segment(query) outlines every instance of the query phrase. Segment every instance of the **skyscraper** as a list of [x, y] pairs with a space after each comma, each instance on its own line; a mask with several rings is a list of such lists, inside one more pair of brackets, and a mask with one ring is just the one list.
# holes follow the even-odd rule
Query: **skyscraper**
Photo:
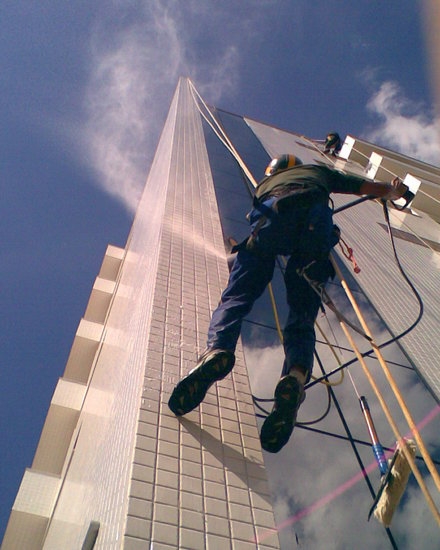
[[[31, 469], [25, 472], [8, 524], [2, 549], [153, 548], [277, 548], [311, 537], [309, 526], [295, 528], [298, 520], [321, 508], [332, 499], [310, 483], [310, 506], [293, 502], [290, 494], [301, 464], [313, 476], [314, 469], [327, 470], [334, 450], [328, 434], [321, 434], [318, 447], [305, 432], [297, 433], [283, 452], [296, 467], [287, 471], [282, 457], [263, 457], [259, 442], [253, 395], [274, 386], [280, 367], [280, 339], [274, 319], [284, 315], [283, 297], [277, 290], [282, 281], [282, 265], [274, 278], [275, 295], [262, 297], [245, 323], [233, 374], [212, 387], [200, 408], [177, 420], [167, 408], [168, 397], [179, 378], [194, 366], [198, 354], [204, 349], [209, 319], [227, 279], [230, 243], [247, 235], [246, 213], [250, 206], [254, 178], [259, 178], [270, 158], [285, 151], [297, 154], [305, 162], [323, 162], [344, 170], [388, 181], [393, 174], [422, 182], [413, 205], [417, 213], [393, 211], [393, 232], [426, 311], [409, 333], [387, 348], [404, 382], [418, 388], [414, 403], [423, 395], [422, 418], [437, 416], [440, 378], [432, 360], [437, 356], [439, 305], [435, 295], [440, 279], [438, 258], [440, 170], [348, 136], [337, 160], [323, 154], [319, 143], [206, 105], [189, 80], [182, 79], [177, 88], [125, 249], [109, 246], [75, 337], [63, 377], [57, 385]], [[381, 335], [390, 334], [395, 338], [405, 331], [415, 314], [415, 301], [390, 261], [387, 233], [377, 203], [362, 204], [343, 211], [336, 221], [356, 251], [359, 264], [375, 271], [357, 283], [348, 271], [349, 262], [340, 263]], [[337, 472], [335, 493], [358, 468], [345, 441], [343, 465]], [[323, 407], [311, 388], [303, 413], [309, 414], [308, 404]], [[325, 414], [320, 429], [332, 431], [337, 420]], [[363, 427], [362, 419], [353, 423], [351, 444]], [[378, 424], [389, 442], [391, 437], [381, 415]], [[381, 528], [374, 524], [378, 540], [387, 540]], [[335, 513], [340, 528], [344, 529], [344, 519]], [[279, 528], [275, 528], [274, 506]], [[262, 359], [269, 363], [266, 373]]]

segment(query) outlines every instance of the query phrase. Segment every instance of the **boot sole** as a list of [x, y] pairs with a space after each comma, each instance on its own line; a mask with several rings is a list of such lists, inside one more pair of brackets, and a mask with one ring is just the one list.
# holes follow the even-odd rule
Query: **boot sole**
[[232, 353], [227, 351], [216, 352], [210, 359], [209, 355], [201, 365], [197, 367], [178, 383], [172, 393], [168, 403], [170, 410], [177, 416], [181, 416], [188, 413], [198, 406], [204, 399], [209, 388], [216, 382], [224, 378], [232, 369], [234, 365], [234, 357]]
[[294, 429], [297, 413], [300, 405], [304, 399], [305, 393], [300, 387], [297, 381], [292, 377], [286, 376], [277, 385], [275, 391], [275, 400], [274, 407], [272, 411], [265, 420], [261, 429], [260, 437], [262, 448], [268, 452], [273, 453], [279, 452], [283, 446], [287, 443]]

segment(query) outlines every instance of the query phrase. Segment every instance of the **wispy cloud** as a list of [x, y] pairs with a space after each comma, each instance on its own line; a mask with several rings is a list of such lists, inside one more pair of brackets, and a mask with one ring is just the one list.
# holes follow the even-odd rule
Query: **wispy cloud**
[[379, 126], [368, 132], [365, 137], [369, 140], [398, 151], [412, 157], [434, 164], [439, 165], [440, 151], [439, 124], [422, 105], [417, 104], [406, 98], [398, 84], [390, 81], [381, 84], [377, 92], [373, 94], [367, 106], [368, 110], [379, 117]]
[[223, 44], [216, 40], [212, 57], [201, 60], [197, 34], [210, 19], [212, 14], [197, 3], [185, 3], [185, 9], [178, 3], [171, 0], [150, 0], [136, 3], [134, 8], [113, 6], [96, 26], [91, 46], [90, 78], [85, 95], [85, 105], [88, 115], [85, 131], [85, 149], [87, 158], [97, 175], [97, 181], [105, 190], [122, 201], [130, 211], [134, 211], [144, 184], [147, 168], [151, 162], [172, 96], [180, 76], [190, 76], [209, 101], [218, 101], [224, 93], [231, 93], [238, 81], [239, 50], [233, 41], [225, 40]]
[[[175, 23], [157, 2], [152, 2], [149, 16], [141, 17], [141, 21], [131, 21], [117, 30], [104, 22], [99, 25], [93, 38], [90, 78], [85, 97], [86, 106], [89, 116], [86, 128], [86, 142], [90, 152], [89, 159], [98, 176], [98, 182], [106, 191], [122, 200], [129, 210], [135, 210], [146, 175], [147, 159], [154, 144], [152, 140], [157, 135], [164, 118], [164, 110], [154, 109], [163, 93], [170, 99], [169, 85], [177, 78], [179, 70], [183, 65], [184, 51], [179, 42]], [[111, 43], [107, 35], [111, 31]]]

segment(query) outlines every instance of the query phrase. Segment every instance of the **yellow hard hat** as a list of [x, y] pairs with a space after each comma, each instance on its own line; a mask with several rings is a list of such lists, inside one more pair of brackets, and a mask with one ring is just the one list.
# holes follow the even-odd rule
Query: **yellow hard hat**
[[284, 154], [275, 158], [270, 162], [265, 171], [265, 176], [271, 176], [281, 171], [291, 168], [291, 167], [303, 164], [301, 160], [296, 156], [292, 154]]

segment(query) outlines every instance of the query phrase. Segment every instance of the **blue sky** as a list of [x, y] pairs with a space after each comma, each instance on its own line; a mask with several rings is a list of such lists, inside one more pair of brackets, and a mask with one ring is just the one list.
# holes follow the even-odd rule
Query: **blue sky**
[[1, 324], [0, 533], [4, 528], [25, 467], [30, 466], [57, 379], [62, 375], [72, 341], [108, 242], [123, 247], [179, 76], [189, 76], [207, 103], [315, 138], [323, 138], [329, 129], [362, 137], [438, 165], [440, 147], [436, 130], [421, 1], [395, 1], [251, 0], [218, 2], [197, 0], [74, 1], [69, 3], [21, 0], [3, 0], [0, 5], [1, 139]]

